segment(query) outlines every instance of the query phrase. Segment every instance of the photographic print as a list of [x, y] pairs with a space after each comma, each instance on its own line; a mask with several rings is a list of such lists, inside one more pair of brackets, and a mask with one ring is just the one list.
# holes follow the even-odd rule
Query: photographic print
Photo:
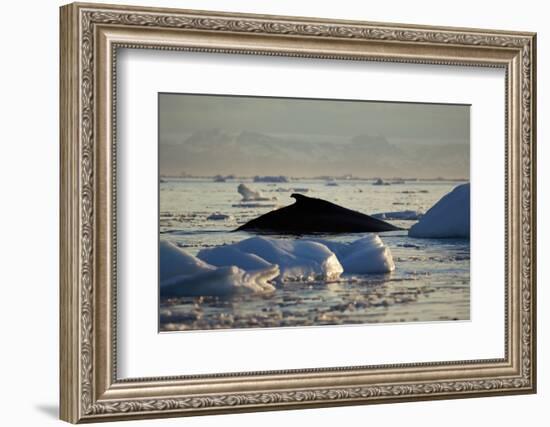
[[164, 93], [159, 94], [159, 253], [160, 331], [285, 327], [382, 323], [468, 320], [470, 316], [470, 200], [469, 161], [470, 107], [466, 105]]

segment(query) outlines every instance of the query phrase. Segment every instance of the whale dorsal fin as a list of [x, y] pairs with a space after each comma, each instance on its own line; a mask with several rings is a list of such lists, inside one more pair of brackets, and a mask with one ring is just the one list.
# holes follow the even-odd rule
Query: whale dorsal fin
[[311, 199], [311, 198], [298, 193], [292, 193], [291, 196], [291, 198], [293, 198], [298, 202], [309, 200]]
[[297, 201], [291, 206], [300, 208], [305, 211], [317, 211], [335, 208], [333, 207], [340, 208], [330, 202], [320, 199], [306, 196], [298, 193], [294, 193], [290, 196]]

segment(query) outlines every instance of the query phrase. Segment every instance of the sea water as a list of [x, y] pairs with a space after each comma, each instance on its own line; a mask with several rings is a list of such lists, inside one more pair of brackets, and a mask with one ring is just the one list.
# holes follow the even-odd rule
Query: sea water
[[[392, 252], [396, 270], [388, 274], [344, 275], [336, 282], [287, 282], [268, 295], [247, 294], [224, 298], [206, 297], [160, 298], [159, 323], [161, 331], [196, 330], [230, 328], [336, 325], [349, 324], [468, 320], [470, 316], [470, 250], [469, 239], [425, 239], [408, 237], [407, 230], [417, 220], [387, 220], [406, 230], [377, 233]], [[373, 180], [344, 179], [328, 182], [322, 179], [293, 179], [287, 183], [256, 183], [249, 179], [232, 179], [225, 182], [215, 182], [210, 178], [165, 178], [160, 185], [160, 211], [159, 224], [160, 238], [170, 241], [195, 256], [201, 249], [237, 242], [255, 235], [247, 232], [233, 232], [239, 225], [279, 207], [287, 206], [295, 201], [289, 196], [294, 192], [326, 200], [366, 214], [411, 210], [425, 212], [443, 196], [462, 182], [441, 181], [400, 181], [387, 185], [375, 185]], [[240, 183], [246, 184], [270, 200], [242, 203], [237, 188]], [[331, 239], [344, 242], [358, 240], [365, 232], [333, 235], [315, 234], [316, 238]], [[213, 213], [228, 215], [224, 220], [207, 219]], [[269, 237], [288, 238], [309, 238], [313, 236], [286, 236], [273, 234]]]

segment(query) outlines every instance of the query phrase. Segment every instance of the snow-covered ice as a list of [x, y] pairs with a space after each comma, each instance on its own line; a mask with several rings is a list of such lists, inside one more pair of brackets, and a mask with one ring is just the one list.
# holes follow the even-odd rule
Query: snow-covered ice
[[216, 269], [216, 268], [195, 257], [186, 253], [183, 249], [179, 248], [175, 245], [165, 240], [161, 240], [159, 247], [160, 279], [161, 283], [175, 276], [186, 275], [190, 275]]
[[187, 253], [169, 242], [162, 240], [160, 244], [160, 288], [162, 297], [203, 296], [227, 296], [242, 293], [268, 293], [274, 291], [274, 286], [268, 282], [279, 276], [279, 268], [275, 265], [271, 265], [266, 268], [245, 271], [235, 266], [215, 267]]
[[280, 273], [277, 281], [294, 280], [308, 281], [316, 279], [329, 280], [337, 280], [342, 273], [343, 269], [335, 254], [324, 245], [317, 242], [302, 240], [277, 239], [265, 237], [253, 237], [234, 244], [205, 249], [201, 250], [198, 254], [199, 258], [217, 266], [235, 265], [244, 269], [261, 267], [265, 265], [260, 260], [269, 265], [278, 265]]
[[263, 196], [261, 192], [260, 191], [256, 191], [251, 188], [245, 184], [241, 183], [242, 184], [239, 184], [237, 191], [238, 189], [239, 194], [241, 194], [243, 203], [244, 202], [255, 201], [267, 201], [271, 200], [270, 198]]
[[254, 253], [244, 252], [236, 243], [231, 245], [225, 245], [212, 248], [203, 249], [197, 254], [198, 258], [212, 265], [219, 266], [227, 266], [234, 265], [245, 270], [252, 270], [270, 267], [270, 266], [274, 265]]
[[288, 177], [282, 176], [255, 176], [253, 179], [254, 182], [269, 183], [287, 183], [290, 181]]
[[279, 239], [264, 237], [253, 237], [234, 244], [200, 250], [197, 257], [213, 265], [220, 266], [234, 265], [245, 270], [253, 269], [266, 268], [271, 265], [278, 265], [280, 270], [278, 281], [297, 280], [312, 280], [316, 279], [337, 280], [342, 273], [351, 274], [368, 274], [387, 273], [393, 271], [395, 267], [391, 252], [377, 235], [369, 235], [350, 243], [346, 243], [320, 239], [300, 240]]
[[466, 183], [456, 187], [449, 193], [444, 196], [431, 208], [426, 213], [419, 221], [411, 227], [408, 234], [412, 237], [431, 238], [470, 238], [470, 184]]
[[346, 274], [371, 274], [388, 273], [394, 270], [395, 266], [390, 249], [384, 244], [378, 235], [369, 234], [369, 235], [349, 243], [346, 243], [320, 239], [316, 241], [323, 244], [335, 253], [343, 268]]

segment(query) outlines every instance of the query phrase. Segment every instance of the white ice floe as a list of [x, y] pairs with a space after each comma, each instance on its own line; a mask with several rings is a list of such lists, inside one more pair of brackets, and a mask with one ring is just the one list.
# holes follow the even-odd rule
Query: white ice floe
[[212, 265], [219, 266], [227, 266], [234, 265], [245, 270], [253, 270], [271, 267], [273, 264], [253, 253], [243, 252], [238, 246], [238, 244], [230, 244], [201, 250], [198, 254], [198, 258]]
[[369, 235], [350, 243], [337, 242], [323, 239], [299, 240], [279, 239], [264, 237], [253, 237], [234, 244], [200, 250], [199, 258], [213, 265], [220, 266], [235, 265], [244, 270], [266, 268], [270, 265], [279, 265], [280, 275], [277, 280], [281, 282], [292, 280], [312, 280], [316, 279], [335, 280], [343, 273], [350, 274], [370, 274], [387, 273], [393, 271], [395, 267], [390, 249], [384, 245], [379, 236], [375, 235]]
[[395, 266], [390, 249], [384, 244], [378, 235], [369, 235], [349, 243], [332, 241], [323, 239], [315, 240], [324, 245], [330, 250], [335, 253], [346, 274], [373, 274], [388, 273], [394, 270]]
[[235, 265], [243, 269], [266, 267], [264, 263], [271, 265], [278, 265], [281, 274], [277, 279], [278, 281], [297, 280], [312, 280], [317, 279], [330, 281], [338, 279], [343, 269], [334, 253], [329, 250], [326, 246], [317, 242], [302, 240], [277, 239], [264, 237], [253, 237], [234, 244], [205, 249], [199, 252], [198, 257], [213, 265], [220, 266]]
[[338, 280], [342, 273], [353, 274], [371, 274], [391, 272], [395, 267], [391, 253], [377, 235], [369, 235], [350, 243], [337, 242], [326, 240], [301, 240], [279, 239], [264, 237], [253, 237], [237, 243], [201, 250], [196, 258], [167, 241], [160, 241], [160, 276], [161, 296], [166, 297], [203, 296], [227, 296], [242, 293], [269, 293], [275, 289], [272, 283], [276, 282], [325, 280], [329, 282]]
[[261, 192], [253, 190], [248, 186], [244, 183], [239, 184], [237, 191], [238, 190], [239, 194], [241, 194], [243, 203], [244, 202], [255, 201], [267, 201], [271, 200], [270, 198], [263, 196]]
[[253, 180], [255, 181], [253, 182], [272, 183], [288, 183], [289, 181], [288, 177], [282, 176], [255, 176]]
[[402, 211], [397, 211], [377, 213], [370, 216], [378, 219], [385, 220], [419, 220], [423, 215], [420, 211], [410, 210], [406, 210]]
[[185, 252], [184, 250], [165, 240], [161, 240], [159, 245], [160, 279], [161, 283], [166, 280], [175, 276], [186, 275], [191, 275], [216, 269], [214, 267], [195, 257]]
[[470, 238], [470, 183], [457, 186], [449, 193], [444, 196], [431, 208], [426, 213], [420, 220], [420, 221], [411, 227], [408, 234], [412, 237], [433, 238]]
[[271, 264], [267, 268], [245, 271], [235, 266], [215, 267], [189, 254], [167, 241], [160, 241], [160, 283], [161, 295], [165, 297], [204, 296], [226, 296], [241, 293], [265, 293], [272, 292], [275, 288], [268, 282], [279, 276], [279, 267]]

